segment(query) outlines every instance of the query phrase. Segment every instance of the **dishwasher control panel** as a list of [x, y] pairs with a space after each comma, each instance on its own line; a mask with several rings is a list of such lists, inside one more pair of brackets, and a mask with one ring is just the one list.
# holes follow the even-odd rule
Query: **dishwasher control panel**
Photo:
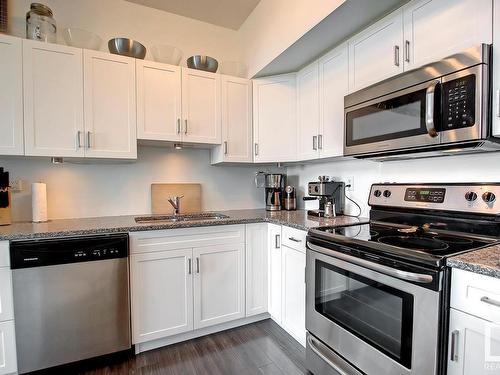
[[127, 234], [111, 234], [109, 235], [103, 235], [61, 238], [33, 240], [12, 241], [10, 245], [11, 267], [13, 269], [37, 267], [93, 261], [127, 257], [129, 251]]

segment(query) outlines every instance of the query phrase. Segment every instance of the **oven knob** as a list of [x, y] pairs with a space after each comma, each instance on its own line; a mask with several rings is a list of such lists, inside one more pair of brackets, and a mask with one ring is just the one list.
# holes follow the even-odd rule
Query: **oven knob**
[[383, 194], [382, 193], [381, 191], [377, 189], [377, 190], [374, 191], [374, 195], [375, 197], [379, 197]]
[[470, 202], [475, 201], [477, 198], [477, 194], [474, 192], [470, 191], [465, 194], [465, 199]]
[[391, 192], [389, 190], [385, 190], [383, 193], [383, 196], [387, 198], [391, 196]]
[[485, 192], [482, 196], [483, 201], [487, 203], [491, 203], [495, 201], [496, 199], [496, 197], [494, 193], [489, 192]]

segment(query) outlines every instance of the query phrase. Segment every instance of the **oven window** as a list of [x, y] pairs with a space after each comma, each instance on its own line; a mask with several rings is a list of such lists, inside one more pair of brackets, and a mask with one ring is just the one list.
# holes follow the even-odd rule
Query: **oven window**
[[358, 109], [348, 112], [346, 116], [346, 146], [352, 146], [418, 135], [427, 133], [425, 122], [425, 100], [426, 90], [424, 89], [418, 91], [362, 107]]
[[413, 315], [413, 296], [407, 293], [339, 268], [316, 259], [315, 306], [316, 311], [398, 362], [407, 368], [411, 368], [412, 335]]

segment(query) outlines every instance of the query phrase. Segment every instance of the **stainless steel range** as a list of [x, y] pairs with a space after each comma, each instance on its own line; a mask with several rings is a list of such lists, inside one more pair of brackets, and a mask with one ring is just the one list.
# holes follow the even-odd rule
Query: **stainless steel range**
[[370, 223], [339, 228], [326, 227], [310, 230], [307, 239], [306, 295], [307, 361], [308, 369], [315, 374], [422, 375], [444, 374], [446, 360], [449, 289], [450, 274], [445, 265], [447, 257], [490, 245], [500, 239], [500, 202], [500, 184], [374, 184], [371, 188], [369, 203], [371, 207]]

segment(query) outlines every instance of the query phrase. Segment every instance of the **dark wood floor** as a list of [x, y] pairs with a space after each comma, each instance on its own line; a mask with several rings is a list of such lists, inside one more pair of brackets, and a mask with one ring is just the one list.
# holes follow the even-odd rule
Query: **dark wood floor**
[[305, 349], [270, 319], [260, 322], [218, 333], [140, 354], [134, 357], [128, 358], [106, 366], [89, 370], [79, 374], [92, 375], [131, 374], [150, 375], [168, 374], [177, 375], [248, 375], [252, 374], [283, 375], [309, 374], [305, 368]]

